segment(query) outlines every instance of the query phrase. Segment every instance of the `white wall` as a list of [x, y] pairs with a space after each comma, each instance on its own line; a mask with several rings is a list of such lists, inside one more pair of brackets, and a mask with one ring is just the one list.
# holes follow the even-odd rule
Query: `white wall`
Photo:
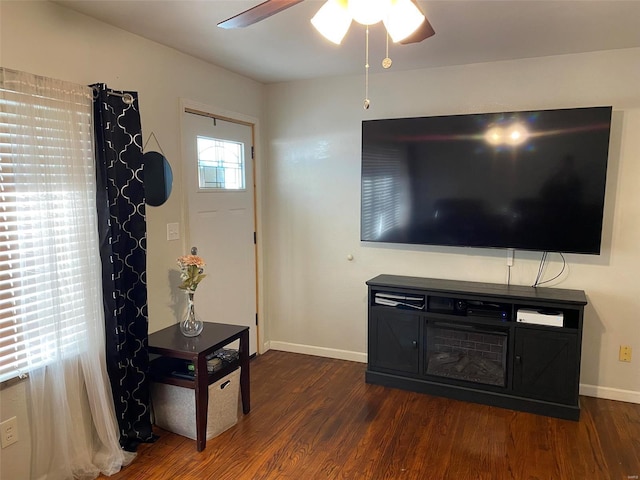
[[[315, 80], [267, 86], [269, 165], [267, 177], [267, 301], [269, 345], [274, 348], [359, 360], [366, 359], [366, 280], [382, 273], [501, 283], [507, 282], [506, 251], [438, 247], [376, 246], [359, 242], [360, 200], [360, 155], [361, 123], [363, 119], [608, 105], [614, 108], [604, 223], [603, 250], [601, 256], [567, 255], [570, 272], [552, 286], [585, 290], [589, 301], [585, 317], [581, 379], [582, 393], [640, 402], [640, 336], [637, 329], [640, 316], [640, 188], [640, 75], [640, 48], [405, 72], [389, 71], [371, 75], [370, 84], [371, 109], [363, 110], [364, 76]], [[536, 277], [540, 254], [517, 251], [512, 274], [513, 284], [531, 285]], [[618, 362], [618, 345], [629, 344], [636, 350], [631, 364]], [[556, 254], [544, 277], [551, 278], [561, 267]]]
[[[111, 88], [138, 91], [144, 141], [154, 132], [173, 169], [174, 177], [173, 191], [167, 203], [159, 207], [147, 207], [148, 256], [149, 328], [152, 332], [177, 322], [176, 314], [182, 307], [176, 303], [178, 288], [169, 282], [169, 272], [176, 270], [175, 259], [189, 251], [182, 241], [166, 241], [166, 223], [179, 222], [183, 228], [183, 204], [179, 100], [183, 98], [229, 112], [261, 120], [264, 107], [264, 88], [261, 84], [110, 26], [49, 2], [0, 1], [0, 64], [5, 67], [82, 84], [105, 83]], [[0, 478], [5, 479], [28, 479], [29, 457], [29, 427], [25, 404], [25, 382], [16, 386], [0, 391], [0, 421], [18, 416], [20, 442], [0, 451]], [[257, 144], [259, 175], [261, 145]], [[153, 139], [149, 144], [150, 149], [159, 150]], [[181, 238], [186, 236], [182, 227]]]

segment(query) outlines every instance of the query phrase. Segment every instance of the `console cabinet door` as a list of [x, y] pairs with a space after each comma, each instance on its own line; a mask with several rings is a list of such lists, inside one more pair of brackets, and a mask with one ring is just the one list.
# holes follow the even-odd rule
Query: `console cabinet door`
[[370, 312], [369, 360], [370, 368], [391, 370], [419, 374], [419, 362], [420, 318], [418, 314], [379, 308], [372, 308]]
[[533, 398], [559, 403], [575, 405], [578, 400], [578, 372], [577, 335], [569, 333], [522, 328], [517, 328], [516, 333], [514, 363], [514, 389], [517, 393]]

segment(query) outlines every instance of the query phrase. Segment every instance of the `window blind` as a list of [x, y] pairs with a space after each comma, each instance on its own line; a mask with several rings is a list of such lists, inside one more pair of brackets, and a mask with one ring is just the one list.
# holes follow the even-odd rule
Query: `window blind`
[[88, 250], [98, 254], [95, 236], [87, 235], [85, 228], [95, 228], [95, 180], [92, 129], [92, 109], [91, 90], [87, 87], [70, 89], [66, 83], [38, 77], [32, 81], [26, 81], [10, 70], [0, 68], [0, 382], [68, 356], [80, 354], [85, 347], [86, 328], [84, 298], [87, 293], [83, 260]]

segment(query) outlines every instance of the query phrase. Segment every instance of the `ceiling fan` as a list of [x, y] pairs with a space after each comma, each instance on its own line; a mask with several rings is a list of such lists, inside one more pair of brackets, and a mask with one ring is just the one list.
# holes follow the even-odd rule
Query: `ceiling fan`
[[[253, 7], [223, 21], [217, 24], [219, 27], [227, 29], [242, 28], [252, 25], [293, 6], [304, 0], [267, 0]], [[425, 16], [425, 19], [416, 31], [397, 43], [406, 44], [417, 43], [434, 35], [435, 31]], [[420, 9], [415, 0], [411, 0], [419, 11]]]

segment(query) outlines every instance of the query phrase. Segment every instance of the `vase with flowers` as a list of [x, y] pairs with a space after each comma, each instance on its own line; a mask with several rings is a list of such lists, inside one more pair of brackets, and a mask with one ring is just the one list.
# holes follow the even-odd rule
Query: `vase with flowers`
[[197, 255], [197, 247], [191, 248], [191, 255], [182, 256], [177, 259], [177, 263], [180, 269], [180, 277], [182, 282], [179, 288], [185, 291], [187, 296], [187, 306], [185, 314], [180, 324], [180, 329], [182, 334], [188, 337], [194, 337], [198, 335], [202, 332], [204, 325], [202, 321], [196, 313], [194, 301], [195, 292], [199, 284], [206, 276], [204, 272], [205, 263], [203, 259]]

